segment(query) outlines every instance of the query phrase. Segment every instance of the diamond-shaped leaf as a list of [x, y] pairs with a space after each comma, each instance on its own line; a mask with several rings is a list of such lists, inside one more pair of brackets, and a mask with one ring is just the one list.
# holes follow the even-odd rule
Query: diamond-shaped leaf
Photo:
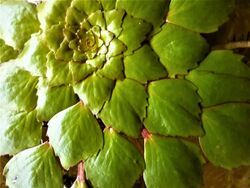
[[0, 79], [0, 107], [2, 108], [6, 108], [19, 111], [30, 111], [34, 109], [37, 101], [36, 90], [37, 81], [38, 81], [37, 77], [33, 77], [30, 73], [17, 67], [15, 62], [7, 62], [9, 63], [2, 64], [0, 67], [1, 76]]
[[234, 54], [230, 51], [212, 51], [197, 69], [192, 70], [186, 78], [192, 81], [198, 88], [198, 92], [202, 99], [202, 106], [208, 106], [225, 103], [226, 102], [245, 102], [250, 101], [250, 83], [250, 67], [240, 61], [241, 60], [241, 56]]
[[207, 33], [216, 31], [220, 25], [227, 21], [229, 13], [231, 13], [234, 7], [234, 0], [171, 0], [170, 9], [168, 13], [167, 20], [172, 23], [185, 27], [194, 31], [202, 33]]
[[203, 150], [208, 159], [214, 164], [226, 168], [233, 168], [238, 167], [242, 165], [250, 165], [250, 148], [249, 150], [250, 142], [250, 123], [249, 119], [250, 115], [250, 104], [238, 103], [227, 103], [229, 104], [224, 104], [207, 108], [203, 110], [202, 118], [204, 129], [206, 133], [204, 137], [201, 137], [200, 142]]
[[145, 151], [144, 155], [146, 163], [146, 169], [144, 172], [144, 178], [147, 188], [161, 187], [184, 188], [197, 188], [201, 187], [202, 181], [202, 166], [203, 160], [197, 146], [193, 144], [183, 140], [172, 138], [162, 137], [154, 135], [151, 135], [144, 141]]
[[144, 86], [140, 84], [135, 81], [128, 79], [121, 81], [117, 81], [110, 100], [105, 105], [103, 109], [100, 114], [101, 119], [102, 119], [107, 127], [111, 126], [115, 129], [123, 132], [130, 136], [138, 137], [142, 124], [142, 119], [146, 116], [147, 96]]
[[141, 174], [144, 168], [144, 162], [142, 156], [132, 143], [127, 140], [118, 134], [112, 129], [106, 129], [104, 133], [104, 147], [98, 154], [98, 155], [87, 160], [85, 164], [87, 178], [93, 183], [94, 187], [101, 187], [105, 188], [114, 187], [119, 187], [123, 188], [132, 187]]
[[197, 66], [198, 61], [200, 61], [205, 55], [208, 49], [208, 46], [204, 38], [202, 38], [199, 34], [185, 29], [172, 24], [167, 23], [163, 26], [161, 31], [154, 36], [151, 41], [151, 45], [154, 51], [159, 55], [161, 63], [165, 66], [171, 77], [177, 74], [186, 74], [188, 70]]
[[42, 127], [41, 123], [38, 123], [36, 119], [36, 111], [27, 112], [23, 112], [7, 111], [3, 109], [0, 109], [0, 123], [1, 121], [0, 128], [0, 155], [5, 155], [7, 154], [12, 155], [18, 153], [18, 152], [27, 148], [32, 147], [39, 144], [42, 134]]
[[6, 177], [6, 183], [9, 187], [20, 188], [33, 187], [40, 188], [63, 187], [62, 174], [61, 168], [58, 163], [54, 155], [52, 148], [49, 143], [46, 143], [30, 149], [25, 150], [21, 152], [16, 155], [9, 161], [5, 167], [3, 172]]
[[87, 107], [85, 107], [81, 102], [58, 113], [49, 121], [48, 126], [49, 126], [47, 135], [48, 134], [50, 142], [54, 149], [55, 154], [59, 156], [62, 166], [66, 169], [77, 164], [81, 160], [85, 160], [92, 155], [96, 154], [102, 146], [103, 142], [102, 133], [98, 123], [94, 116]]
[[145, 125], [148, 130], [153, 133], [157, 133], [165, 135], [176, 135], [181, 136], [200, 135], [203, 133], [201, 125], [201, 121], [199, 116], [200, 110], [198, 103], [200, 102], [200, 98], [196, 92], [196, 88], [188, 81], [180, 79], [167, 79], [165, 80], [156, 81], [150, 83], [148, 88], [149, 96], [149, 105], [147, 114], [147, 118], [145, 120]]

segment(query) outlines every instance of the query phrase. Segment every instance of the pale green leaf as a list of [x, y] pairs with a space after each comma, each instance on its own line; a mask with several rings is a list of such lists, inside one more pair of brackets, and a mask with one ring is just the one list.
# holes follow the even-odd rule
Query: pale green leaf
[[143, 174], [145, 183], [148, 188], [156, 188], [154, 187], [163, 188], [167, 187], [176, 188], [197, 188], [201, 187], [202, 183], [202, 166], [203, 160], [197, 146], [189, 142], [178, 139], [172, 138], [162, 137], [154, 135], [150, 135], [144, 142], [145, 151], [144, 156], [146, 163], [146, 169]]
[[14, 47], [14, 49], [22, 49], [25, 42], [29, 39], [31, 34], [38, 31], [39, 29], [39, 22], [37, 18], [35, 6], [30, 4], [23, 0], [17, 1], [11, 1], [7, 0], [9, 1], [1, 1], [0, 4], [0, 18], [1, 22], [0, 27], [0, 38], [4, 39], [5, 43], [10, 46]]
[[159, 26], [163, 21], [164, 17], [166, 17], [168, 8], [168, 0], [117, 0], [116, 8], [123, 9], [128, 13], [128, 15], [134, 16], [134, 17], [143, 19], [148, 22], [152, 24], [155, 27]]
[[51, 145], [53, 146], [56, 155], [59, 156], [62, 166], [66, 169], [77, 164], [80, 160], [85, 160], [92, 155], [96, 154], [102, 147], [103, 141], [102, 134], [101, 130], [97, 121], [88, 108], [81, 103], [79, 103], [62, 111], [55, 115], [48, 123], [49, 128], [47, 133], [49, 137]]
[[8, 187], [15, 188], [27, 188], [31, 187], [38, 188], [57, 188], [63, 187], [62, 170], [55, 157], [51, 146], [47, 143], [25, 150], [19, 153], [12, 158], [7, 164], [4, 169], [3, 173], [6, 177], [6, 183]]
[[120, 131], [130, 136], [134, 137], [138, 137], [142, 124], [142, 119], [146, 116], [147, 96], [144, 86], [135, 81], [128, 79], [124, 79], [123, 81], [117, 80], [115, 87], [112, 93], [111, 99], [104, 105], [103, 109], [100, 114], [101, 118], [107, 127], [112, 126], [116, 130]]
[[36, 91], [36, 87], [38, 79], [37, 78], [30, 75], [30, 73], [17, 67], [15, 62], [9, 62], [1, 65], [0, 68], [1, 75], [0, 80], [0, 104], [1, 108], [6, 108], [19, 111], [30, 111], [34, 109], [36, 105], [37, 100]]
[[112, 90], [114, 86], [114, 81], [104, 77], [100, 76], [97, 74], [93, 74], [87, 78], [83, 81], [73, 86], [75, 92], [83, 102], [85, 105], [89, 107], [92, 112], [92, 113], [97, 114], [103, 106], [106, 101], [109, 100]]
[[166, 68], [171, 77], [177, 74], [185, 74], [192, 68], [196, 67], [198, 62], [204, 58], [205, 54], [208, 50], [208, 45], [204, 39], [199, 34], [168, 23], [163, 26], [161, 31], [153, 37], [150, 42], [153, 49], [159, 56], [161, 62]]
[[46, 60], [47, 62], [46, 55], [48, 54], [49, 50], [39, 34], [34, 34], [30, 37], [32, 38], [26, 43], [24, 48], [22, 52], [18, 57], [21, 68], [22, 67], [26, 70], [30, 72], [32, 75], [37, 76], [45, 76], [46, 72]]
[[136, 51], [131, 55], [124, 58], [125, 75], [128, 78], [134, 79], [142, 83], [147, 83], [147, 81], [157, 80], [158, 79], [165, 77], [167, 77], [167, 73], [164, 67], [159, 61], [157, 56], [148, 45], [145, 45]]
[[124, 188], [132, 187], [141, 174], [144, 168], [144, 164], [143, 157], [135, 147], [134, 145], [114, 131], [112, 128], [105, 130], [104, 135], [104, 145], [103, 149], [99, 152], [97, 156], [89, 158], [85, 163], [86, 171], [87, 178], [90, 180], [94, 187], [107, 188], [113, 187], [117, 187]]
[[7, 62], [8, 60], [16, 58], [18, 54], [18, 51], [13, 49], [12, 47], [6, 44], [5, 44], [4, 40], [0, 39], [0, 63]]
[[186, 78], [192, 81], [198, 88], [198, 92], [202, 99], [202, 105], [207, 107], [208, 106], [219, 104], [227, 102], [245, 102], [250, 101], [250, 67], [240, 61], [241, 56], [234, 54], [229, 51], [220, 50], [218, 51], [212, 51], [197, 69], [192, 70]]
[[27, 112], [23, 112], [7, 111], [3, 109], [0, 109], [0, 123], [1, 121], [0, 130], [0, 155], [13, 155], [24, 149], [38, 145], [40, 142], [42, 131], [42, 127], [41, 123], [38, 123], [36, 119], [36, 111]]
[[132, 52], [140, 47], [142, 42], [146, 39], [146, 35], [150, 32], [151, 28], [151, 25], [141, 19], [134, 18], [130, 16], [127, 15], [123, 20], [122, 29], [122, 31], [118, 38], [121, 41], [126, 45], [127, 49], [125, 53], [125, 55], [129, 55], [133, 53]]
[[238, 167], [244, 165], [250, 165], [250, 152], [249, 148], [250, 144], [250, 126], [249, 122], [250, 112], [250, 104], [238, 103], [228, 103], [204, 109], [202, 116], [203, 126], [206, 133], [205, 136], [200, 138], [201, 146], [207, 158], [214, 164], [221, 167], [230, 169]]
[[39, 81], [37, 94], [38, 98], [36, 110], [37, 110], [37, 118], [41, 121], [47, 121], [53, 116], [57, 113], [77, 103], [78, 99], [76, 95], [74, 94], [73, 89], [71, 86], [65, 85], [53, 87], [49, 87], [45, 81], [41, 79]]
[[188, 81], [180, 79], [167, 79], [163, 80], [157, 81], [150, 83], [148, 88], [149, 98], [149, 106], [147, 112], [147, 117], [144, 122], [146, 127], [149, 131], [153, 133], [157, 133], [165, 135], [180, 136], [195, 136], [203, 134], [203, 131], [201, 125], [201, 121], [199, 115], [201, 112], [199, 106], [200, 98], [196, 92], [196, 88]]
[[216, 31], [220, 25], [227, 21], [229, 14], [233, 11], [234, 7], [234, 0], [171, 0], [170, 7], [167, 18], [168, 22], [176, 24], [197, 32], [204, 33], [208, 33]]

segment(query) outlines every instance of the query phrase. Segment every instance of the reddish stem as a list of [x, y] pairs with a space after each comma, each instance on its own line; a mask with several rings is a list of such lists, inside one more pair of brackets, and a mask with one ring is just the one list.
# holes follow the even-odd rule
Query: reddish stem
[[82, 160], [78, 165], [78, 170], [77, 175], [80, 182], [84, 182], [85, 180], [84, 168], [84, 164]]
[[148, 130], [144, 128], [141, 133], [141, 134], [144, 139], [148, 139], [152, 136], [151, 135]]

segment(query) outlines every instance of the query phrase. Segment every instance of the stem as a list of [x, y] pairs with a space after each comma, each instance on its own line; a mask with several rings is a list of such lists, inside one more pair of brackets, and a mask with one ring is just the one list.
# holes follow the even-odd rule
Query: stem
[[226, 44], [222, 44], [214, 46], [213, 49], [227, 49], [232, 50], [230, 49], [245, 48], [250, 48], [250, 41], [239, 41], [235, 42], [230, 42]]
[[78, 178], [80, 182], [85, 182], [84, 166], [84, 162], [82, 160], [78, 165], [77, 178]]

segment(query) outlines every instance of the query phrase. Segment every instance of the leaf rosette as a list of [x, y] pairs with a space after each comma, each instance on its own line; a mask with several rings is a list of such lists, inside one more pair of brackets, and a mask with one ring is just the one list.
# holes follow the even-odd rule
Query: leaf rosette
[[[198, 146], [186, 139], [199, 137], [201, 147], [206, 157], [214, 164], [226, 168], [231, 168], [250, 164], [249, 152], [246, 152], [250, 142], [248, 124], [250, 113], [250, 92], [250, 67], [240, 61], [242, 57], [225, 50], [209, 51], [209, 45], [200, 34], [216, 31], [219, 26], [226, 21], [234, 6], [234, 0], [220, 0], [211, 1], [203, 0], [170, 0], [145, 1], [137, 0], [67, 0], [63, 1], [51, 0], [34, 7], [25, 2], [21, 3], [35, 19], [26, 26], [20, 27], [20, 22], [14, 22], [6, 27], [0, 27], [0, 47], [6, 52], [1, 57], [0, 69], [3, 73], [0, 79], [1, 112], [0, 119], [2, 123], [0, 133], [0, 155], [14, 155], [4, 170], [8, 185], [12, 187], [50, 187], [52, 179], [47, 177], [47, 172], [56, 173], [56, 179], [53, 183], [53, 187], [62, 187], [62, 174], [55, 156], [59, 157], [61, 166], [66, 170], [84, 161], [86, 180], [79, 176], [72, 187], [132, 187], [142, 175], [147, 187], [200, 187], [202, 183], [202, 166], [205, 161]], [[9, 27], [22, 31], [33, 23], [34, 30], [25, 31], [25, 39], [13, 38], [11, 34], [5, 37]], [[39, 145], [39, 141], [42, 137], [42, 126], [47, 128], [48, 141]], [[36, 177], [22, 182], [19, 178], [23, 168], [29, 177]], [[1, 9], [10, 8], [16, 4], [11, 4], [0, 7], [0, 16], [3, 16]], [[19, 44], [19, 52], [13, 44]], [[6, 43], [5, 38], [12, 41], [12, 43]], [[19, 143], [16, 137], [23, 138]], [[234, 139], [239, 139], [239, 143], [235, 143]], [[40, 31], [36, 28], [40, 23]], [[1, 4], [8, 4], [6, 0]], [[18, 55], [15, 60], [10, 60]], [[37, 8], [37, 14], [33, 13]], [[16, 172], [14, 166], [18, 167]]]

